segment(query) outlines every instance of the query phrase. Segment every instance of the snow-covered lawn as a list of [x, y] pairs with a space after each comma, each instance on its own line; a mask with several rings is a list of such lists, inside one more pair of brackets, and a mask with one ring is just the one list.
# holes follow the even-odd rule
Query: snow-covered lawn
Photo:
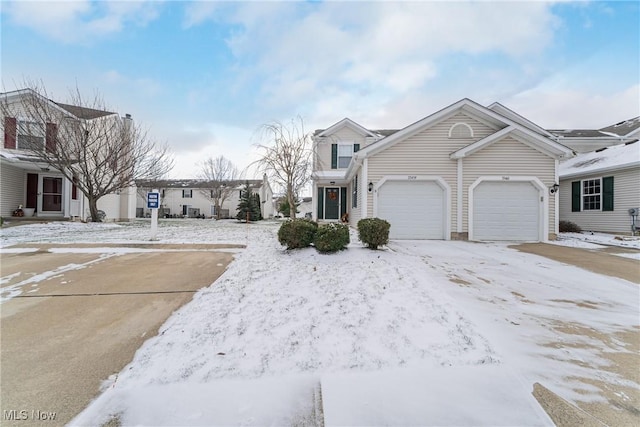
[[[247, 226], [231, 222], [177, 220], [162, 222], [158, 235], [161, 243], [239, 243], [248, 245], [213, 285], [198, 292], [192, 302], [178, 311], [142, 346], [129, 366], [105, 383], [103, 393], [73, 423], [95, 426], [116, 415], [124, 425], [288, 425], [311, 420], [321, 382], [326, 425], [354, 424], [535, 425], [551, 423], [530, 394], [534, 382], [539, 382], [570, 401], [603, 400], [598, 388], [583, 379], [593, 379], [636, 389], [640, 386], [602, 368], [607, 366], [606, 352], [629, 352], [616, 336], [638, 326], [639, 286], [623, 280], [600, 275], [508, 248], [506, 244], [432, 241], [394, 241], [382, 252], [364, 249], [353, 234], [350, 249], [333, 255], [320, 255], [313, 248], [287, 252], [276, 242], [277, 222], [264, 222]], [[148, 223], [143, 221], [125, 225], [61, 223], [2, 229], [2, 248], [19, 242], [142, 242], [148, 240]], [[610, 337], [604, 341], [576, 333], [586, 328]]]

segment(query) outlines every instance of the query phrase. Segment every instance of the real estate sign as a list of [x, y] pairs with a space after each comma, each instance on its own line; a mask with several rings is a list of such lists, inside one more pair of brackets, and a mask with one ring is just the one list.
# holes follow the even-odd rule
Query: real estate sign
[[159, 193], [157, 192], [148, 192], [147, 195], [147, 208], [150, 209], [158, 209], [159, 207]]

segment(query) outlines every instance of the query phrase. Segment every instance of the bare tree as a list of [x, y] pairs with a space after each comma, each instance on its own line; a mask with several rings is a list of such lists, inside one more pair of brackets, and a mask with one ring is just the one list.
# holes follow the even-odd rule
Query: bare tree
[[[46, 165], [58, 171], [66, 178], [74, 182], [87, 199], [92, 221], [100, 221], [97, 203], [101, 197], [133, 186], [136, 179], [144, 178], [151, 179], [166, 175], [174, 165], [167, 145], [161, 146], [149, 138], [147, 131], [133, 121], [130, 115], [123, 117], [108, 111], [102, 98], [97, 92], [92, 98], [85, 98], [77, 87], [71, 91], [67, 105], [50, 100], [43, 86], [32, 82], [25, 82], [29, 89], [3, 94], [0, 108], [5, 119], [5, 133], [19, 143], [17, 148], [27, 152], [31, 161]], [[15, 119], [26, 116], [27, 121]]]
[[238, 169], [232, 162], [223, 156], [214, 158], [209, 158], [202, 163], [200, 172], [200, 176], [205, 182], [207, 186], [200, 189], [201, 193], [214, 204], [215, 209], [216, 219], [220, 219], [222, 207], [225, 202], [233, 192], [240, 176]]
[[277, 121], [263, 125], [261, 136], [264, 142], [256, 145], [261, 154], [261, 158], [254, 163], [278, 185], [282, 187], [290, 208], [290, 218], [294, 219], [296, 215], [296, 201], [301, 190], [310, 181], [311, 153], [309, 141], [309, 135], [305, 132], [303, 119], [299, 116], [286, 125]]

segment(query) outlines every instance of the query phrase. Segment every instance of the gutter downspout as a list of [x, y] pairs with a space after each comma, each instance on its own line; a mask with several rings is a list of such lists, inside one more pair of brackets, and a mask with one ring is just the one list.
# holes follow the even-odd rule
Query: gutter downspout
[[363, 196], [361, 199], [361, 218], [367, 218], [369, 197], [368, 188], [368, 160], [369, 159], [365, 158], [362, 163], [362, 174], [361, 181], [360, 185], [361, 187], [360, 191]]
[[463, 211], [463, 158], [458, 158], [457, 165], [457, 221], [456, 230], [458, 234], [458, 239], [460, 239], [460, 235], [463, 230], [463, 217], [462, 219]]

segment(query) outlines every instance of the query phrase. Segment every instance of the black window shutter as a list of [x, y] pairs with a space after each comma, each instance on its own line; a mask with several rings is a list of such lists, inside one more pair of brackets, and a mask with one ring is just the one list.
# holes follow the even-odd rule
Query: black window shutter
[[614, 176], [606, 177], [602, 178], [603, 192], [603, 198], [602, 211], [614, 211]]
[[359, 151], [360, 149], [360, 144], [355, 144], [354, 143], [353, 148], [354, 153]]
[[331, 169], [337, 169], [338, 157], [338, 145], [336, 144], [332, 144], [331, 147]]
[[324, 206], [324, 187], [318, 187], [318, 198], [317, 213], [317, 217], [318, 219], [322, 219], [324, 218], [324, 214], [323, 210]]
[[571, 186], [572, 190], [571, 196], [572, 198], [572, 212], [579, 212], [581, 211], [580, 206], [581, 208], [581, 182], [579, 181], [574, 181]]
[[341, 204], [340, 202], [341, 210], [341, 215], [344, 215], [347, 211], [347, 187], [342, 187], [340, 188], [341, 192]]

